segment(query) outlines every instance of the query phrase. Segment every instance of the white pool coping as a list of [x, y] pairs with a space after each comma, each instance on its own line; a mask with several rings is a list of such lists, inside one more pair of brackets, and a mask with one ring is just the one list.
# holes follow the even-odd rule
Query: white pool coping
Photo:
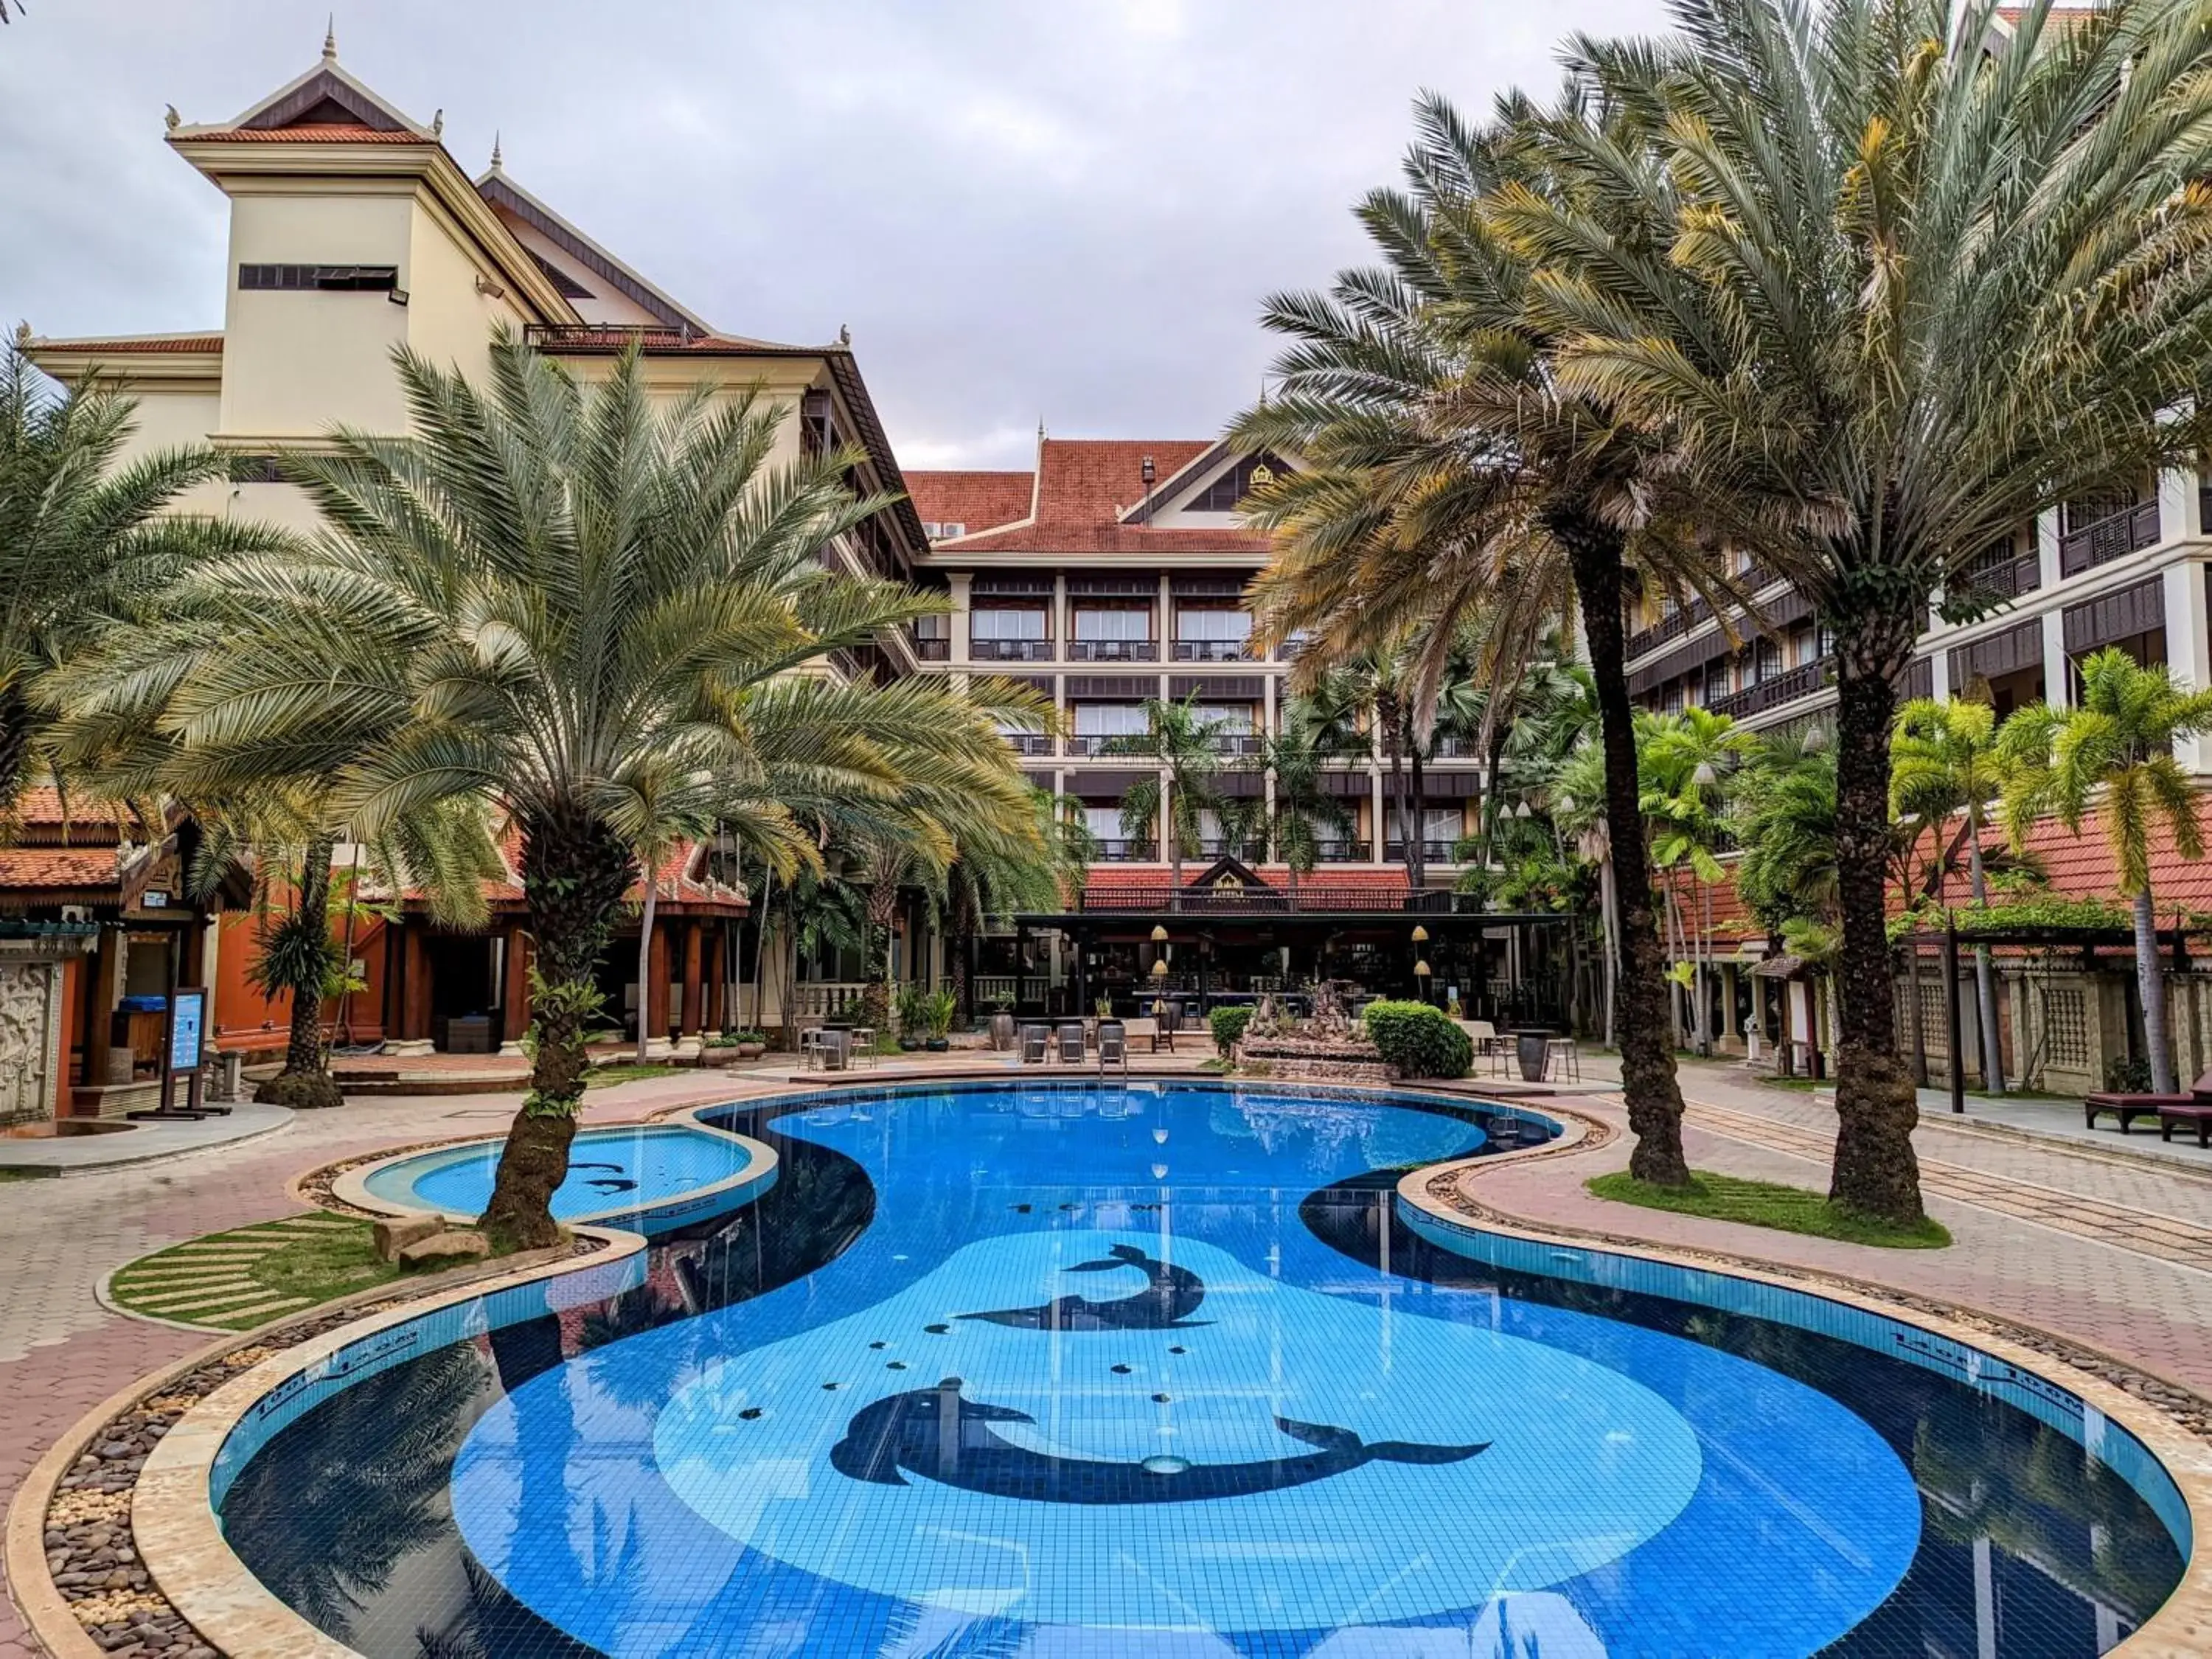
[[[704, 1104], [649, 1122], [580, 1127], [575, 1136], [578, 1144], [592, 1138], [629, 1138], [654, 1133], [693, 1133], [729, 1142], [745, 1151], [746, 1162], [728, 1177], [647, 1204], [629, 1202], [560, 1220], [564, 1226], [637, 1227], [651, 1234], [750, 1201], [773, 1184], [779, 1170], [778, 1154], [764, 1142], [702, 1121], [702, 1112], [727, 1110], [727, 1103]], [[505, 1144], [503, 1134], [452, 1142], [436, 1148], [418, 1148], [355, 1165], [334, 1177], [331, 1190], [334, 1200], [368, 1213], [394, 1217], [437, 1216], [461, 1228], [475, 1224], [478, 1215], [392, 1199], [370, 1191], [368, 1182], [378, 1173], [403, 1164], [465, 1159]]]

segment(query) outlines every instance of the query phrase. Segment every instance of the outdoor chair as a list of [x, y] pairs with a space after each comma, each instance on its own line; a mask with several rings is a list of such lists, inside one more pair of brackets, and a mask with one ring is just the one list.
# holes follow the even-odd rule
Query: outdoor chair
[[872, 1068], [878, 1063], [878, 1057], [875, 1052], [876, 1035], [874, 1028], [862, 1026], [854, 1028], [851, 1032], [846, 1058], [848, 1070], [864, 1064]]
[[823, 1041], [823, 1032], [819, 1027], [803, 1027], [799, 1033], [800, 1057], [803, 1069], [809, 1070], [821, 1069], [824, 1064]]
[[1487, 1020], [1464, 1020], [1460, 1023], [1469, 1036], [1476, 1056], [1488, 1056], [1498, 1044], [1498, 1036], [1492, 1023]]
[[2090, 1093], [2084, 1097], [2085, 1127], [2094, 1129], [2098, 1115], [2108, 1113], [2116, 1118], [2122, 1133], [2129, 1133], [2132, 1121], [2138, 1117], [2159, 1116], [2163, 1139], [2171, 1139], [2171, 1128], [2164, 1118], [2166, 1110], [2175, 1110], [2177, 1122], [2192, 1120], [2196, 1115], [2188, 1109], [2212, 1103], [2212, 1071], [2197, 1079], [2190, 1091], [2168, 1094], [2106, 1091]]
[[1557, 1081], [1572, 1080], [1579, 1082], [1581, 1078], [1577, 1040], [1571, 1037], [1553, 1037], [1547, 1041], [1545, 1072], [1547, 1079]]
[[1044, 1025], [1030, 1024], [1023, 1027], [1021, 1032], [1021, 1059], [1024, 1065], [1044, 1065], [1048, 1059], [1049, 1032]]
[[1117, 1066], [1126, 1074], [1128, 1069], [1126, 1029], [1120, 1022], [1101, 1021], [1097, 1029], [1097, 1051], [1100, 1073], [1103, 1076], [1110, 1066]]
[[1085, 1030], [1080, 1021], [1072, 1021], [1059, 1025], [1057, 1036], [1057, 1055], [1061, 1063], [1080, 1066], [1084, 1062], [1085, 1048]]

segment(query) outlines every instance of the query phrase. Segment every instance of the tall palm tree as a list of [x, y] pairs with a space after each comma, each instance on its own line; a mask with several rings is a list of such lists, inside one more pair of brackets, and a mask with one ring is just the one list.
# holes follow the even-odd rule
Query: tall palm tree
[[1194, 695], [1182, 701], [1148, 699], [1143, 706], [1146, 732], [1111, 739], [1102, 752], [1145, 760], [1158, 769], [1139, 776], [1121, 798], [1122, 832], [1133, 841], [1150, 842], [1158, 836], [1170, 868], [1170, 908], [1179, 902], [1183, 882], [1183, 860], [1197, 855], [1202, 843], [1205, 816], [1211, 814], [1218, 821], [1225, 803], [1214, 782], [1220, 769], [1215, 738], [1227, 727], [1199, 714]]
[[[1507, 100], [1492, 127], [1473, 128], [1441, 99], [1420, 102], [1404, 191], [1373, 191], [1358, 210], [1387, 264], [1341, 275], [1331, 294], [1283, 295], [1269, 301], [1264, 320], [1294, 343], [1277, 362], [1282, 392], [1241, 416], [1232, 430], [1242, 445], [1298, 455], [1304, 465], [1258, 493], [1249, 516], [1277, 535], [1276, 559], [1253, 589], [1271, 636], [1304, 629], [1324, 653], [1409, 634], [1415, 641], [1416, 717], [1424, 721], [1463, 617], [1490, 612], [1489, 639], [1536, 641], [1573, 603], [1579, 610], [1596, 684], [1624, 963], [1616, 1010], [1638, 1176], [1668, 1185], [1688, 1181], [1650, 868], [1639, 833], [1633, 711], [1625, 672], [1624, 605], [1634, 567], [1664, 586], [1717, 594], [1725, 585], [1660, 445], [1560, 383], [1553, 356], [1564, 339], [1537, 309], [1534, 269], [1496, 209], [1505, 198], [1593, 222], [1607, 241], [1647, 251], [1664, 238], [1665, 219], [1634, 191], [1593, 188], [1603, 175], [1547, 134], [1593, 118], [1577, 106], [1547, 115], [1523, 100]], [[1626, 144], [1631, 137], [1599, 131], [1589, 142]]]
[[[1981, 842], [1990, 808], [2002, 795], [2003, 782], [1996, 746], [1995, 711], [1986, 703], [1964, 700], [1915, 699], [1899, 709], [1892, 743], [1893, 801], [1899, 811], [1940, 824], [1960, 814], [1972, 896], [1977, 907], [1986, 908], [1990, 896]], [[1995, 1095], [2005, 1092], [1995, 975], [1990, 948], [1985, 942], [1974, 947], [1984, 1086]]]
[[[787, 874], [817, 860], [815, 811], [895, 818], [921, 793], [1025, 819], [1028, 797], [994, 720], [1029, 711], [921, 679], [882, 687], [800, 670], [937, 608], [940, 600], [825, 569], [819, 550], [886, 504], [846, 490], [847, 452], [774, 463], [785, 411], [751, 394], [654, 401], [635, 351], [592, 388], [513, 339], [496, 342], [482, 388], [404, 349], [394, 354], [413, 435], [397, 439], [340, 429], [328, 451], [289, 460], [326, 525], [303, 559], [237, 558], [223, 568], [252, 647], [228, 654], [182, 737], [210, 770], [337, 774], [338, 809], [371, 832], [419, 806], [461, 796], [498, 806], [520, 831], [520, 871], [534, 936], [532, 1085], [511, 1127], [484, 1224], [503, 1240], [533, 1246], [557, 1238], [549, 1200], [564, 1175], [585, 1074], [584, 1028], [599, 1004], [595, 975], [637, 866], [634, 851], [659, 822], [702, 836], [725, 824]], [[272, 636], [252, 629], [260, 595], [277, 595], [287, 626]]]
[[1664, 167], [1636, 159], [1613, 170], [1620, 189], [1642, 193], [1662, 234], [1645, 258], [1547, 205], [1516, 215], [1513, 231], [1543, 270], [1538, 291], [1565, 343], [1557, 358], [1562, 384], [1664, 441], [1688, 477], [1711, 469], [1729, 482], [1711, 505], [1727, 529], [1807, 593], [1835, 635], [1840, 898], [1838, 1129], [1831, 1194], [1847, 1206], [1905, 1222], [1922, 1214], [1911, 1137], [1917, 1101], [1898, 1050], [1882, 893], [1889, 857], [1889, 740], [1895, 692], [1936, 592], [1962, 617], [1980, 604], [1957, 575], [1978, 552], [2037, 514], [2200, 453], [2207, 410], [2195, 396], [2212, 332], [2212, 205], [2200, 185], [2212, 161], [2212, 13], [2189, 0], [2009, 9], [1991, 0], [1841, 0], [1814, 8], [1753, 0], [1678, 0], [1668, 40], [1577, 47], [1588, 80], [1648, 135]]
[[2175, 739], [2212, 730], [2212, 690], [2190, 691], [2176, 685], [2166, 665], [2139, 665], [2121, 649], [2107, 647], [2082, 661], [2081, 699], [2072, 708], [2032, 703], [2008, 718], [1998, 735], [1999, 755], [2008, 774], [2002, 814], [2014, 848], [2021, 847], [2036, 817], [2052, 813], [2076, 833], [2094, 800], [2100, 804], [2106, 833], [2117, 866], [2120, 894], [2132, 902], [2139, 995], [2155, 1092], [2174, 1092], [2176, 1079], [2167, 1027], [2164, 977], [2157, 942], [2149, 848], [2162, 824], [2185, 860], [2203, 856], [2196, 793], [2172, 751]]
[[[936, 895], [953, 939], [963, 944], [981, 933], [988, 920], [1023, 909], [1059, 910], [1083, 889], [1096, 848], [1074, 798], [1057, 799], [1048, 790], [1032, 790], [1033, 836], [1017, 841], [970, 829], [957, 836], [957, 853]], [[974, 1018], [967, 950], [954, 951], [951, 968], [957, 1020], [964, 1024]]]
[[12, 834], [17, 798], [29, 778], [58, 771], [52, 747], [57, 715], [40, 691], [40, 679], [98, 641], [118, 622], [140, 619], [143, 610], [179, 573], [203, 557], [283, 549], [288, 539], [268, 527], [179, 512], [176, 505], [188, 489], [225, 474], [224, 459], [205, 447], [160, 449], [125, 459], [135, 430], [135, 404], [108, 383], [94, 378], [63, 396], [52, 395], [26, 356], [12, 346], [0, 352], [0, 840]]
[[[1711, 937], [1711, 890], [1725, 875], [1718, 857], [1728, 841], [1727, 799], [1732, 773], [1757, 741], [1727, 716], [1692, 705], [1678, 714], [1646, 717], [1639, 747], [1643, 776], [1642, 812], [1655, 867], [1666, 872], [1678, 962], [1687, 966], [1692, 1005], [1691, 1033], [1700, 1054], [1711, 1049], [1706, 990]], [[1695, 935], [1674, 876], [1686, 871], [1696, 909]]]

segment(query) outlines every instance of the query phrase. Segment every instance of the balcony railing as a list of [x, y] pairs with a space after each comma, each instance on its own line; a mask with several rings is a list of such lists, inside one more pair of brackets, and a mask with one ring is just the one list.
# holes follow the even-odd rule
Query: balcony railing
[[1711, 711], [1740, 720], [1761, 714], [1814, 693], [1826, 684], [1833, 661], [1832, 656], [1823, 656], [1725, 696], [1717, 698], [1707, 705]]
[[1049, 639], [970, 639], [970, 656], [976, 661], [1048, 661], [1054, 658], [1054, 644]]
[[[1450, 862], [1456, 845], [1455, 841], [1424, 839], [1420, 843], [1421, 855], [1425, 862]], [[1407, 842], [1394, 839], [1387, 843], [1385, 858], [1394, 860], [1402, 860], [1407, 855]]]
[[1092, 757], [1119, 753], [1134, 760], [1142, 760], [1142, 754], [1126, 746], [1142, 743], [1143, 738], [1141, 733], [1121, 733], [1117, 734], [1076, 734], [1068, 739], [1067, 754], [1080, 757]]
[[1066, 653], [1069, 660], [1100, 662], [1147, 662], [1158, 660], [1158, 641], [1148, 640], [1128, 640], [1070, 641]]
[[2012, 558], [1971, 568], [1962, 577], [1961, 586], [1967, 591], [1996, 599], [2014, 599], [2040, 587], [2040, 561], [2039, 553], [2032, 551]]
[[1001, 732], [1003, 738], [1017, 755], [1024, 757], [1051, 756], [1054, 752], [1054, 738], [1043, 733], [1019, 732]]
[[1446, 736], [1437, 738], [1431, 750], [1431, 758], [1477, 760], [1482, 758], [1480, 744], [1475, 738], [1456, 736]]
[[951, 641], [948, 638], [915, 636], [911, 641], [917, 659], [924, 661], [943, 662], [950, 659]]
[[1216, 754], [1226, 757], [1258, 757], [1265, 751], [1265, 738], [1257, 732], [1217, 732], [1212, 738], [1212, 747]]
[[2061, 572], [2068, 577], [2154, 545], [2160, 537], [2160, 506], [2154, 499], [2108, 515], [2060, 538]]
[[1480, 911], [1480, 900], [1474, 896], [1441, 892], [1378, 892], [1370, 887], [1334, 884], [1325, 875], [1301, 878], [1294, 893], [1287, 887], [1185, 890], [1170, 894], [1154, 889], [1094, 888], [1077, 896], [1076, 909], [1094, 913], [1174, 913], [1199, 915], [1213, 915], [1353, 912], [1358, 913], [1471, 914]]
[[1711, 607], [1703, 600], [1693, 601], [1664, 617], [1657, 623], [1630, 636], [1626, 647], [1626, 657], [1632, 659], [1686, 634], [1712, 614]]
[[1316, 856], [1320, 862], [1366, 862], [1371, 859], [1371, 843], [1364, 840], [1342, 839], [1326, 839], [1316, 842]]
[[525, 324], [524, 335], [527, 344], [549, 352], [622, 352], [634, 343], [648, 350], [684, 347], [701, 337], [685, 325], [585, 323], [578, 324]]
[[1095, 844], [1094, 861], [1111, 862], [1151, 861], [1155, 856], [1155, 845], [1151, 840], [1099, 839]]
[[1219, 662], [1243, 660], [1250, 654], [1249, 641], [1222, 640], [1179, 640], [1174, 642], [1174, 661]]

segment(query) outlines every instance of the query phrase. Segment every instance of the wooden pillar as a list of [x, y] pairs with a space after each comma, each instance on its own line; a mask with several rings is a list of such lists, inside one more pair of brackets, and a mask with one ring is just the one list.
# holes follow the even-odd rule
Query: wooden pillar
[[702, 958], [703, 927], [697, 920], [687, 920], [684, 923], [684, 990], [682, 1035], [696, 1036], [701, 1032], [704, 1009]]
[[404, 936], [408, 930], [404, 916], [395, 915], [385, 923], [382, 933], [383, 959], [380, 1018], [381, 1030], [387, 1037], [398, 1038], [401, 1034], [404, 967]]
[[402, 1026], [400, 1035], [403, 1040], [422, 1040], [431, 1036], [431, 973], [425, 947], [424, 929], [419, 923], [410, 923], [405, 931]]
[[528, 1026], [530, 1018], [529, 971], [532, 960], [529, 935], [520, 926], [508, 927], [505, 939], [501, 1034], [501, 1043], [519, 1042]]
[[669, 1033], [670, 988], [670, 951], [669, 930], [665, 925], [655, 927], [651, 944], [648, 976], [649, 980], [644, 1030], [648, 1039], [665, 1039]]
[[711, 966], [707, 988], [707, 1025], [709, 1030], [718, 1032], [732, 1024], [727, 1016], [726, 996], [730, 969], [729, 922], [718, 920], [709, 932]]

